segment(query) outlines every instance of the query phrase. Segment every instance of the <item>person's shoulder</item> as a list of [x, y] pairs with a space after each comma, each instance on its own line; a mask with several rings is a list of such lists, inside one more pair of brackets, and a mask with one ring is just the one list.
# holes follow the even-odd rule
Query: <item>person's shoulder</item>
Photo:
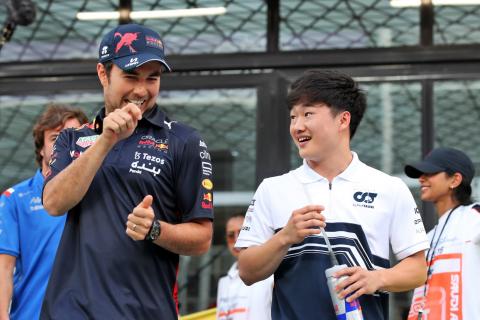
[[402, 184], [403, 182], [401, 178], [388, 174], [380, 170], [370, 166], [362, 162], [361, 161], [361, 166], [359, 166], [359, 174], [363, 176], [364, 177], [368, 177], [369, 182], [370, 181], [375, 181], [376, 183], [381, 182], [389, 184]]
[[285, 186], [285, 183], [294, 179], [294, 175], [297, 169], [284, 173], [280, 175], [264, 178], [261, 184], [266, 185], [274, 185]]
[[164, 122], [170, 136], [172, 136], [183, 142], [187, 142], [188, 140], [193, 138], [196, 139], [200, 139], [199, 135], [198, 130], [182, 122], [181, 122], [174, 120], [170, 120], [167, 118]]
[[86, 123], [77, 128], [66, 128], [62, 130], [70, 134], [79, 135], [95, 135], [97, 134], [93, 127], [93, 124], [89, 123]]
[[75, 138], [89, 136], [98, 136], [98, 135], [93, 128], [92, 125], [87, 123], [88, 124], [84, 124], [77, 128], [66, 128], [62, 130], [59, 136], [67, 137], [71, 138]]
[[[32, 188], [33, 188], [33, 184], [35, 177], [35, 175], [34, 175], [14, 185], [3, 192], [2, 194], [7, 192], [12, 194], [16, 192], [28, 190]], [[11, 190], [11, 192], [8, 192], [8, 190]]]
[[478, 201], [467, 206], [462, 206], [464, 209], [465, 215], [468, 215], [468, 218], [476, 219], [480, 219], [480, 204]]
[[32, 192], [33, 188], [34, 188], [33, 183], [35, 176], [33, 176], [20, 182], [8, 188], [1, 193], [1, 197], [5, 199], [18, 197], [19, 196], [21, 197], [28, 193]]
[[476, 212], [480, 213], [480, 203], [474, 203], [471, 205], [471, 209], [475, 210]]
[[480, 203], [476, 202], [478, 203], [474, 203], [467, 205], [461, 205], [457, 210], [460, 218], [468, 229], [469, 226], [477, 226], [480, 221]]

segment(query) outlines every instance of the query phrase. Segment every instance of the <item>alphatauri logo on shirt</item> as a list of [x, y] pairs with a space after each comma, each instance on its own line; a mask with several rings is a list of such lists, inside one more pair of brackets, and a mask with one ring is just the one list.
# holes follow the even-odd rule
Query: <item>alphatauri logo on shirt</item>
[[373, 203], [378, 194], [377, 193], [369, 192], [358, 191], [353, 194], [353, 198], [355, 201], [354, 206], [358, 206], [368, 208], [374, 208]]

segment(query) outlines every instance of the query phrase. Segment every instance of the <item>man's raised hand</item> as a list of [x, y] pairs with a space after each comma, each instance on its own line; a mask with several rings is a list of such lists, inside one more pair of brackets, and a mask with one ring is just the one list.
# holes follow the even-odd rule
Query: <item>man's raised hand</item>
[[103, 125], [103, 134], [106, 139], [114, 144], [121, 140], [126, 138], [130, 136], [134, 131], [137, 126], [138, 122], [142, 117], [141, 109], [136, 105], [132, 103], [128, 103], [127, 105], [121, 108], [115, 110], [111, 112], [104, 118]]

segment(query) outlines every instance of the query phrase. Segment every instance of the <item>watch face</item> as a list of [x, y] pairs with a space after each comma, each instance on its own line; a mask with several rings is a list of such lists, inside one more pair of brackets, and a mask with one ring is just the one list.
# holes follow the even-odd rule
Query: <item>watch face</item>
[[153, 223], [150, 231], [146, 237], [146, 240], [153, 241], [155, 241], [158, 237], [160, 234], [161, 229], [160, 228], [160, 224], [159, 220], [155, 220]]

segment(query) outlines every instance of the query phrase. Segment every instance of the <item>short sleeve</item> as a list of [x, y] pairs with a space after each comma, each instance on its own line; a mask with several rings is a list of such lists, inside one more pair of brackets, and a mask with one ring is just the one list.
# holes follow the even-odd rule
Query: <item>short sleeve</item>
[[19, 242], [18, 213], [17, 202], [14, 196], [12, 189], [9, 189], [0, 196], [0, 254], [6, 254], [18, 257], [20, 253]]
[[71, 163], [73, 158], [70, 154], [70, 137], [73, 129], [66, 129], [61, 131], [55, 142], [51, 158], [49, 165], [50, 169], [45, 179], [44, 185], [64, 169]]
[[410, 191], [404, 182], [397, 178], [394, 191], [395, 197], [393, 208], [393, 217], [390, 226], [390, 233], [392, 249], [397, 259], [401, 260], [411, 255], [423, 250], [428, 249], [429, 245], [420, 212]]
[[274, 234], [275, 230], [273, 229], [273, 225], [271, 217], [273, 215], [268, 211], [273, 207], [269, 205], [268, 188], [266, 183], [264, 180], [258, 188], [247, 210], [243, 226], [236, 243], [234, 247], [241, 248], [249, 247], [253, 245], [261, 245], [270, 239]]
[[211, 157], [208, 151], [205, 141], [201, 139], [197, 132], [193, 132], [188, 138], [182, 150], [177, 150], [175, 158], [176, 176], [175, 184], [177, 199], [177, 206], [181, 212], [183, 222], [203, 218], [213, 219], [213, 184], [212, 179], [213, 171]]

